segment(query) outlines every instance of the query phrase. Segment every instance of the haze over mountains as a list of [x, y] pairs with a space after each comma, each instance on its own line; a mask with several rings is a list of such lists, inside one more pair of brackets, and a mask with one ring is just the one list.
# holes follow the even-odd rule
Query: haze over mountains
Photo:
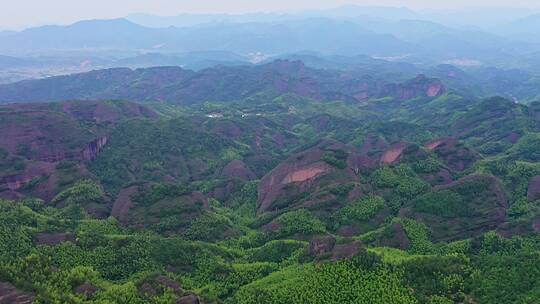
[[285, 55], [300, 54], [319, 57], [338, 56], [354, 57], [360, 55], [393, 61], [424, 65], [451, 64], [462, 67], [493, 66], [506, 69], [520, 69], [535, 73], [539, 71], [540, 43], [536, 34], [540, 28], [540, 15], [531, 10], [515, 9], [471, 9], [459, 11], [414, 11], [404, 8], [364, 7], [349, 6], [325, 11], [310, 11], [291, 13], [259, 13], [239, 15], [199, 14], [185, 14], [172, 17], [163, 17], [144, 15], [132, 15], [123, 19], [82, 21], [66, 26], [49, 25], [15, 32], [0, 32], [0, 82], [4, 83], [30, 78], [38, 78], [102, 68], [119, 67], [180, 66], [190, 69], [201, 69], [219, 64], [232, 65], [257, 63], [272, 58], [281, 58]]

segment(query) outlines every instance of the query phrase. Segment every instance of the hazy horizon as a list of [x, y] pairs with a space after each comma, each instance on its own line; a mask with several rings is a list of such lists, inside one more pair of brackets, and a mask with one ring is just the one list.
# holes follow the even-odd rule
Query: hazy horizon
[[173, 16], [186, 13], [197, 14], [234, 14], [257, 13], [285, 13], [297, 11], [332, 9], [349, 5], [373, 7], [404, 8], [419, 12], [433, 10], [449, 10], [462, 11], [485, 8], [490, 9], [496, 8], [529, 9], [535, 10], [540, 9], [540, 3], [532, 0], [518, 0], [511, 3], [505, 0], [458, 0], [450, 2], [419, 0], [398, 1], [392, 0], [344, 0], [328, 1], [318, 0], [286, 1], [282, 0], [272, 1], [258, 1], [236, 0], [221, 1], [211, 0], [203, 0], [195, 2], [189, 2], [170, 0], [157, 0], [153, 1], [143, 0], [120, 0], [112, 2], [103, 0], [97, 0], [90, 2], [63, 0], [40, 1], [32, 0], [19, 0], [21, 1], [7, 3], [0, 12], [0, 30], [19, 30], [30, 27], [52, 24], [63, 25], [70, 24], [81, 20], [122, 18], [134, 14], [144, 14], [162, 16]]

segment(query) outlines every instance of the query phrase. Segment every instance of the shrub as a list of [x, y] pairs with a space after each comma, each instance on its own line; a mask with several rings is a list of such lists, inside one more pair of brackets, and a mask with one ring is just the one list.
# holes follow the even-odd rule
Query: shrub
[[231, 233], [233, 228], [233, 224], [230, 219], [222, 215], [210, 212], [206, 212], [198, 218], [192, 222], [184, 234], [186, 238], [191, 240], [212, 241], [216, 241], [222, 239], [226, 234]]
[[378, 196], [371, 196], [366, 198], [355, 201], [338, 211], [338, 219], [341, 224], [349, 224], [356, 221], [363, 221], [368, 220], [384, 207], [385, 203], [384, 199]]
[[339, 169], [345, 169], [347, 166], [346, 160], [347, 162], [348, 153], [342, 150], [329, 150], [331, 151], [326, 151], [323, 155], [321, 159], [328, 164], [335, 167]]
[[415, 172], [422, 173], [434, 173], [439, 171], [441, 167], [441, 163], [436, 159], [432, 157], [429, 157], [429, 158], [418, 160], [412, 164], [413, 169]]
[[429, 239], [429, 235], [428, 228], [424, 224], [411, 219], [403, 218], [400, 221], [410, 241], [410, 246], [408, 251], [412, 253], [425, 254], [430, 254], [433, 250], [433, 245]]
[[297, 251], [306, 248], [306, 243], [298, 241], [292, 240], [274, 240], [267, 243], [260, 247], [252, 249], [247, 252], [248, 256], [248, 260], [254, 262], [270, 262], [279, 263], [293, 255]]
[[66, 202], [66, 205], [80, 205], [94, 202], [98, 202], [102, 200], [104, 193], [101, 187], [95, 182], [91, 180], [87, 179], [85, 180], [79, 181], [76, 185], [63, 191], [59, 194], [52, 200], [52, 204], [56, 205], [60, 202]]
[[307, 210], [305, 209], [301, 209], [289, 212], [288, 212], [280, 216], [277, 220], [281, 226], [277, 234], [282, 237], [297, 234], [306, 235], [310, 235], [322, 233], [326, 231], [325, 224]]

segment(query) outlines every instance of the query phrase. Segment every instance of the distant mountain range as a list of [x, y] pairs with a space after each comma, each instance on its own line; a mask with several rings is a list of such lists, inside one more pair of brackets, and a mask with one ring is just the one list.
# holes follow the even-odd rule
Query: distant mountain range
[[470, 92], [477, 96], [485, 96], [485, 91], [520, 100], [530, 100], [536, 97], [534, 87], [540, 74], [540, 39], [537, 34], [540, 29], [540, 14], [534, 10], [490, 8], [455, 11], [417, 11], [401, 8], [347, 6], [329, 10], [281, 13], [257, 13], [237, 15], [221, 14], [184, 14], [166, 17], [143, 15], [132, 15], [122, 19], [81, 21], [67, 26], [50, 25], [23, 30], [0, 32], [0, 85], [17, 81], [122, 67], [134, 69], [161, 66], [173, 66], [196, 71], [219, 66], [243, 66], [271, 62], [277, 59], [302, 60], [309, 67], [357, 72], [363, 75], [369, 74], [395, 82], [405, 81], [421, 73], [429, 75], [440, 65], [452, 65], [466, 74], [470, 81], [433, 73], [454, 87]]
[[141, 51], [167, 53], [203, 52], [212, 51], [231, 52], [244, 55], [262, 54], [268, 56], [309, 51], [327, 55], [344, 55], [349, 56], [362, 55], [377, 56], [387, 58], [398, 58], [411, 62], [440, 63], [446, 60], [473, 60], [494, 64], [507, 62], [509, 58], [515, 58], [533, 50], [540, 50], [538, 46], [529, 42], [506, 38], [478, 30], [466, 30], [450, 28], [433, 22], [413, 20], [388, 20], [372, 17], [358, 16], [353, 18], [339, 19], [316, 17], [306, 19], [276, 20], [265, 22], [231, 22], [211, 23], [189, 27], [149, 28], [124, 19], [83, 21], [67, 26], [47, 26], [29, 29], [19, 32], [10, 32], [0, 36], [0, 53], [33, 55], [42, 54], [60, 54], [71, 51], [84, 52], [109, 52], [125, 58], [126, 54]]
[[368, 99], [390, 97], [400, 100], [404, 100], [419, 97], [437, 97], [446, 90], [439, 80], [428, 78], [422, 75], [402, 83], [393, 83], [375, 78], [371, 76], [348, 72], [315, 69], [307, 67], [300, 61], [278, 60], [268, 64], [253, 66], [239, 66], [231, 67], [221, 66], [196, 72], [176, 67], [160, 67], [134, 70], [122, 68], [99, 70], [86, 73], [55, 77], [39, 80], [31, 80], [0, 86], [0, 103], [17, 102], [36, 102], [90, 99], [118, 99], [134, 101], [162, 101], [175, 104], [201, 104], [205, 102], [230, 102], [244, 100], [255, 97], [271, 100], [284, 94], [290, 94], [322, 101], [338, 100], [360, 102]]
[[504, 36], [515, 40], [528, 41], [540, 43], [540, 37], [538, 37], [538, 33], [540, 30], [540, 13], [521, 18], [519, 19], [504, 25], [497, 28], [496, 29], [500, 34]]
[[179, 27], [189, 27], [203, 24], [229, 22], [237, 23], [252, 22], [268, 22], [294, 20], [309, 18], [348, 18], [367, 17], [392, 21], [405, 20], [416, 20], [429, 21], [456, 28], [475, 28], [488, 30], [499, 25], [504, 25], [531, 15], [540, 11], [522, 8], [498, 7], [475, 7], [458, 10], [427, 10], [417, 11], [402, 7], [366, 6], [348, 5], [332, 9], [274, 13], [219, 14], [192, 14], [186, 13], [173, 16], [160, 16], [145, 14], [133, 14], [126, 17], [128, 20], [144, 26], [160, 28], [172, 26]]

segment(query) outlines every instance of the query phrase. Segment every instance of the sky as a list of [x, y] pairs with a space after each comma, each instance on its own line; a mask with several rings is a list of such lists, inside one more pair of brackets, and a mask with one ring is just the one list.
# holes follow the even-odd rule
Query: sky
[[371, 6], [382, 6], [407, 7], [415, 10], [434, 9], [461, 9], [467, 7], [507, 7], [540, 8], [540, 1], [536, 0], [407, 0], [403, 1], [395, 0], [0, 0], [0, 29], [20, 29], [26, 27], [47, 24], [69, 24], [80, 20], [116, 18], [135, 13], [142, 13], [158, 15], [174, 15], [182, 13], [235, 13], [281, 11], [319, 9], [331, 8], [349, 4]]

